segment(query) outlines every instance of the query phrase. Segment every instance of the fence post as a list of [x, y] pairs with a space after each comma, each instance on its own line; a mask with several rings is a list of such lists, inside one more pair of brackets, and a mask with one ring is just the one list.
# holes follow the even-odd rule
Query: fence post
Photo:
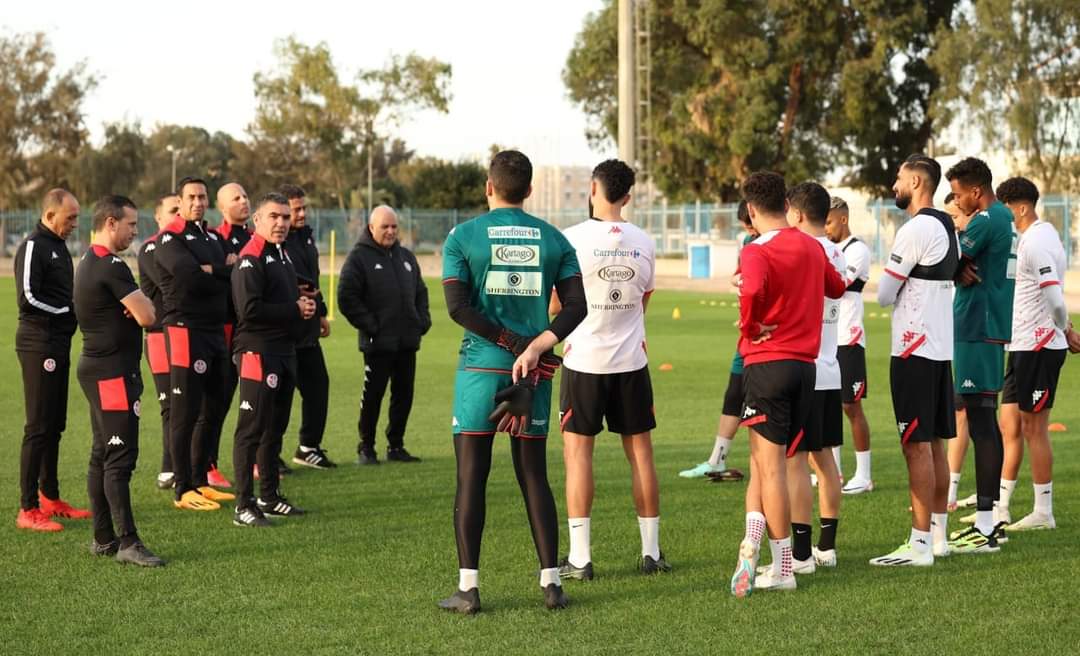
[[327, 321], [334, 321], [335, 293], [335, 287], [334, 283], [335, 277], [336, 249], [336, 230], [330, 230], [329, 277], [328, 301], [327, 308]]

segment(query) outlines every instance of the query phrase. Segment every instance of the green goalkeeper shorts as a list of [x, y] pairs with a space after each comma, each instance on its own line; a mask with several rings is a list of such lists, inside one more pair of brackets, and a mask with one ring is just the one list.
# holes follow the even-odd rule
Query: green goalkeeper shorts
[[[456, 371], [453, 406], [452, 433], [466, 435], [483, 435], [495, 433], [496, 423], [487, 418], [494, 409], [493, 395], [512, 384], [510, 371], [467, 367]], [[551, 411], [552, 381], [546, 380], [539, 383], [534, 393], [532, 415], [529, 426], [523, 433], [523, 437], [537, 439], [547, 438]]]

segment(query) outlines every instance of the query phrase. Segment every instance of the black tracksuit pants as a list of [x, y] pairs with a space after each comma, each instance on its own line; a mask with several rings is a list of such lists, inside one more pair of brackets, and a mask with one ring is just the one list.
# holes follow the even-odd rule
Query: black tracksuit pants
[[59, 443], [66, 424], [70, 361], [69, 353], [55, 353], [21, 351], [17, 353], [22, 372], [24, 392], [26, 421], [20, 456], [20, 467], [21, 509], [30, 510], [39, 506], [38, 491], [50, 499], [59, 499], [58, 470]]
[[131, 505], [129, 483], [138, 459], [140, 399], [143, 388], [140, 372], [136, 371], [117, 376], [101, 376], [102, 369], [94, 365], [92, 359], [82, 358], [77, 377], [89, 404], [93, 439], [87, 479], [88, 494], [93, 514], [94, 538], [98, 544], [107, 544], [119, 537], [123, 546], [128, 546], [138, 538]]
[[254, 465], [258, 464], [260, 476], [260, 496], [265, 502], [279, 496], [279, 470], [278, 461], [282, 446], [283, 436], [288, 426], [296, 380], [296, 357], [243, 352], [235, 356], [239, 376], [238, 415], [234, 444], [233, 457], [237, 508], [248, 508], [254, 506]]
[[327, 422], [329, 385], [328, 373], [321, 345], [317, 344], [315, 346], [296, 349], [296, 389], [301, 397], [301, 424], [299, 434], [299, 442], [302, 447], [319, 447], [323, 439]]
[[[219, 457], [220, 443], [225, 421], [238, 384], [238, 375], [235, 366], [222, 367], [221, 374], [222, 393], [219, 398], [207, 399], [203, 411], [196, 423], [193, 444], [204, 445], [199, 453], [193, 452], [193, 458], [198, 457], [198, 465], [202, 471], [208, 471], [210, 466], [217, 466]], [[231, 353], [231, 344], [234, 328], [233, 324], [225, 324], [223, 333], [227, 353]]]
[[364, 379], [359, 420], [360, 450], [373, 450], [377, 425], [382, 401], [389, 381], [391, 394], [388, 425], [386, 431], [388, 448], [402, 448], [406, 427], [413, 401], [416, 365], [416, 351], [407, 351], [364, 353]]

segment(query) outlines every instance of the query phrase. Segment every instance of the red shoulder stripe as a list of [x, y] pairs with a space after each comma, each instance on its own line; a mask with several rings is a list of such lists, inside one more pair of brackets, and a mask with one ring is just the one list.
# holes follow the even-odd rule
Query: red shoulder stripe
[[172, 222], [169, 223], [163, 230], [175, 234], [181, 234], [185, 228], [187, 223], [181, 216], [177, 215]]
[[223, 223], [211, 229], [224, 239], [228, 239], [230, 235], [232, 226], [227, 222], [223, 221]]
[[110, 255], [110, 251], [106, 247], [102, 245], [93, 245], [92, 250], [97, 257], [102, 258]]
[[251, 238], [245, 246], [241, 250], [239, 254], [240, 257], [249, 256], [260, 257], [265, 244], [265, 240], [257, 234], [253, 234]]

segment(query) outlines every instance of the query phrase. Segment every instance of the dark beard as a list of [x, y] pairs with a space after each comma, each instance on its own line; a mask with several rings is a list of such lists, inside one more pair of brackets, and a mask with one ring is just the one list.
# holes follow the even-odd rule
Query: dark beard
[[898, 209], [902, 210], [906, 210], [910, 206], [912, 199], [911, 195], [903, 196], [898, 195], [895, 199], [895, 204]]
[[594, 210], [591, 198], [588, 201], [588, 217], [590, 218], [594, 218]]

